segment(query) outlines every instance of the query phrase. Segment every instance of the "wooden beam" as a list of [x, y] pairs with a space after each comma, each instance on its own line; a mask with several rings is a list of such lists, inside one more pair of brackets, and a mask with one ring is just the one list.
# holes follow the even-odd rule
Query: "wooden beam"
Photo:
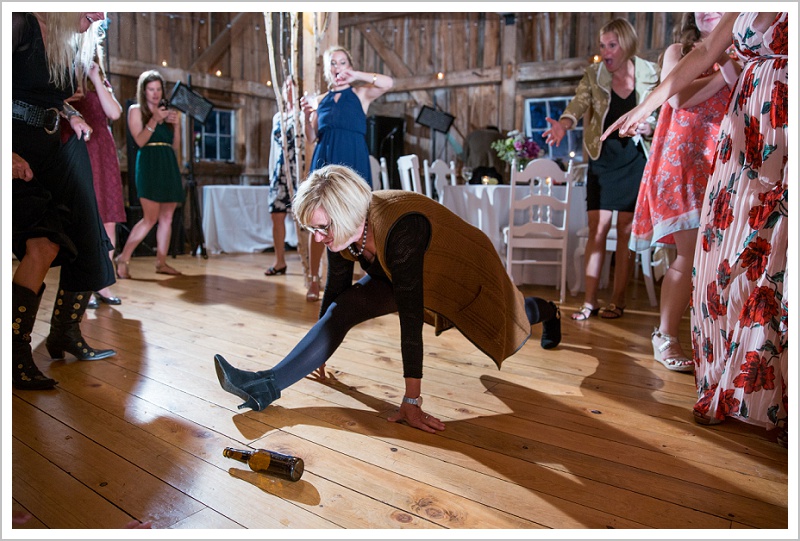
[[245, 16], [250, 14], [245, 12], [240, 12], [233, 18], [229, 24], [189, 67], [189, 71], [199, 71], [204, 72], [209, 70], [214, 64], [220, 60], [223, 55], [229, 51], [233, 37], [241, 33], [244, 27], [241, 23]]
[[443, 88], [448, 88], [466, 86], [494, 85], [499, 84], [501, 79], [499, 67], [484, 69], [476, 69], [445, 73], [444, 79], [438, 80], [434, 74], [414, 75], [406, 77], [398, 77], [394, 79], [394, 85], [391, 92], [410, 92], [418, 90], [433, 90]]
[[513, 127], [518, 127], [515, 117], [515, 97], [517, 81], [517, 62], [516, 57], [517, 27], [514, 13], [505, 16], [502, 22], [501, 63], [501, 79], [499, 105], [499, 119], [500, 125], [506, 128]]
[[355, 26], [367, 23], [373, 23], [396, 18], [405, 17], [410, 14], [406, 12], [383, 13], [377, 12], [370, 13], [359, 13], [339, 14], [339, 26], [342, 27]]
[[[403, 78], [412, 76], [413, 72], [404, 62], [400, 56], [392, 49], [388, 47], [385, 41], [376, 30], [369, 25], [365, 25], [365, 29], [361, 29], [361, 33], [364, 38], [376, 51], [390, 69], [394, 78]], [[432, 105], [432, 97], [429, 93], [424, 91], [413, 90], [409, 92], [419, 105]]]

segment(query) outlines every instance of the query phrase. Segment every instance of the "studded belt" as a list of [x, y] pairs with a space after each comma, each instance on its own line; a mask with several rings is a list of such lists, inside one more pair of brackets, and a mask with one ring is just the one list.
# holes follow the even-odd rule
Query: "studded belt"
[[44, 129], [47, 134], [53, 134], [58, 130], [60, 121], [60, 111], [56, 108], [49, 108], [47, 109], [20, 101], [13, 100], [12, 119], [22, 121], [31, 126]]

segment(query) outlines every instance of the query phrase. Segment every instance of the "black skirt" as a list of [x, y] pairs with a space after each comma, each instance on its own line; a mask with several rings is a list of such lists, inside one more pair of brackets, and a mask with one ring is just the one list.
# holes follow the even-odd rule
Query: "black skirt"
[[42, 128], [34, 128], [18, 121], [13, 121], [12, 149], [28, 162], [35, 176], [29, 183], [21, 179], [12, 179], [12, 251], [20, 261], [25, 256], [27, 239], [46, 237], [59, 246], [60, 250], [52, 266], [61, 266], [60, 287], [68, 291], [96, 291], [115, 283], [114, 267], [108, 255], [113, 248], [106, 233], [98, 211], [90, 161], [85, 142], [73, 135], [62, 146], [59, 133], [47, 135]]

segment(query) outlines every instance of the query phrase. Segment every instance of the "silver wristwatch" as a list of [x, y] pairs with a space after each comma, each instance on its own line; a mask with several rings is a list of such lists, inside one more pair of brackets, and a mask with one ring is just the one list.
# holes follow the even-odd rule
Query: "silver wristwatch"
[[421, 396], [420, 396], [416, 398], [411, 398], [404, 396], [402, 400], [403, 403], [414, 405], [421, 407], [423, 401]]

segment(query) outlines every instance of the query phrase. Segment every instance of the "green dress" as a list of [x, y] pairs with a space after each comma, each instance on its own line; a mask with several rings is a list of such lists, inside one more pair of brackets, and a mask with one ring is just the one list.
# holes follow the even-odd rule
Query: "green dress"
[[182, 203], [184, 199], [184, 193], [181, 176], [174, 151], [172, 147], [173, 135], [172, 129], [166, 124], [158, 124], [146, 145], [139, 149], [136, 159], [136, 175], [135, 182], [138, 196], [157, 202], [173, 202]]

